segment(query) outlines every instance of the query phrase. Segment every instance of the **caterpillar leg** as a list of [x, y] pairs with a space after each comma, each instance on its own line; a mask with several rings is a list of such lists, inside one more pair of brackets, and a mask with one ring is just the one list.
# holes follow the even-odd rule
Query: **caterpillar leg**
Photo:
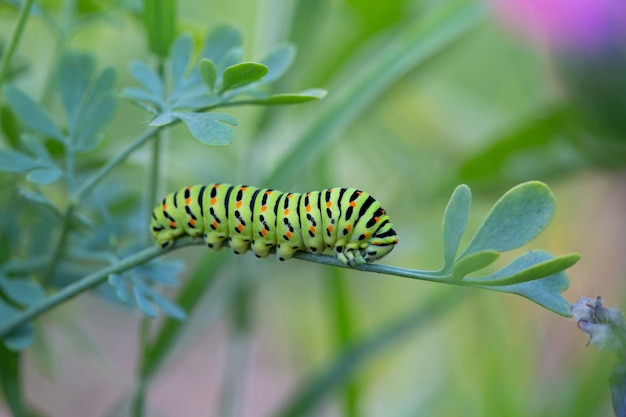
[[369, 262], [364, 257], [362, 251], [357, 248], [354, 248], [342, 246], [336, 246], [333, 250], [335, 257], [341, 262], [351, 267], [353, 267]]

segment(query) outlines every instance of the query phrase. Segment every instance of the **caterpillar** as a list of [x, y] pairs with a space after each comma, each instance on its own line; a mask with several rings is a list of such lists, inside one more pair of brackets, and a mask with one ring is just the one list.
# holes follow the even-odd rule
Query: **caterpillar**
[[350, 266], [376, 261], [389, 253], [399, 241], [389, 217], [378, 201], [366, 193], [353, 188], [334, 188], [300, 194], [248, 186], [213, 183], [215, 184], [189, 186], [167, 195], [152, 212], [151, 231], [157, 243], [164, 248], [169, 247], [179, 237], [186, 235], [197, 237], [203, 236], [208, 247], [219, 250], [226, 238], [235, 254], [243, 254], [250, 248], [258, 258], [267, 257], [273, 246], [280, 261], [290, 259], [296, 251], [320, 253], [330, 249], [339, 261]]

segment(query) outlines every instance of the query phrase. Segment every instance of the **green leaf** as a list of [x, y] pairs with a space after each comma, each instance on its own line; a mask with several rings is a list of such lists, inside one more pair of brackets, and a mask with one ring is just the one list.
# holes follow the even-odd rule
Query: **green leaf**
[[442, 233], [444, 260], [444, 266], [441, 271], [447, 271], [452, 267], [463, 235], [467, 225], [471, 203], [471, 189], [466, 185], [460, 185], [454, 191], [449, 201], [443, 216]]
[[[139, 62], [132, 62], [130, 65], [130, 71], [133, 77], [138, 82], [149, 92], [151, 93], [151, 99], [157, 103], [161, 103], [164, 97], [164, 89], [163, 82], [157, 73], [146, 64]], [[126, 91], [131, 89], [127, 89]]]
[[263, 98], [255, 98], [243, 100], [240, 102], [241, 104], [258, 105], [281, 105], [298, 104], [307, 102], [320, 100], [326, 96], [326, 90], [320, 89], [311, 89], [296, 93], [277, 94]]
[[210, 59], [206, 58], [202, 58], [199, 64], [199, 68], [200, 74], [204, 82], [207, 86], [210, 94], [214, 91], [215, 85], [217, 78], [217, 70], [215, 64]]
[[[153, 113], [157, 112], [156, 108], [164, 108], [164, 103], [162, 98], [155, 97], [152, 93], [140, 88], [131, 87], [127, 87], [122, 90], [123, 98], [133, 102], [147, 111]], [[144, 102], [154, 105], [152, 106], [146, 105], [140, 102]]]
[[21, 188], [18, 192], [20, 196], [28, 200], [44, 206], [52, 210], [56, 215], [60, 217], [60, 212], [56, 206], [46, 197], [41, 193], [29, 191]]
[[235, 135], [234, 130], [229, 126], [237, 126], [237, 120], [231, 115], [220, 113], [199, 113], [173, 112], [172, 114], [186, 124], [190, 131], [193, 137], [203, 144], [211, 146], [225, 146], [231, 143], [234, 139]]
[[532, 181], [515, 186], [504, 194], [494, 205], [476, 234], [460, 257], [464, 257], [470, 254], [487, 250], [502, 252], [522, 246], [536, 237], [548, 224], [554, 214], [555, 206], [555, 199], [550, 190], [545, 184], [537, 181]]
[[0, 277], [0, 288], [7, 298], [16, 304], [24, 307], [38, 302], [44, 299], [45, 297], [44, 291], [40, 285], [34, 281], [22, 279], [11, 279], [4, 277]]
[[287, 43], [279, 46], [270, 52], [267, 56], [260, 60], [261, 63], [268, 67], [269, 71], [262, 81], [263, 84], [268, 84], [282, 77], [292, 65], [296, 55], [296, 48], [291, 44]]
[[473, 272], [478, 271], [490, 265], [498, 259], [501, 253], [494, 251], [484, 251], [480, 252], [477, 252], [457, 260], [454, 264], [451, 276], [456, 279], [462, 279], [467, 275]]
[[148, 126], [152, 126], [155, 127], [168, 125], [176, 120], [176, 118], [173, 113], [168, 112], [166, 113], [162, 113], [153, 119], [152, 120]]
[[[561, 293], [568, 288], [568, 276], [563, 270], [536, 280], [538, 270], [547, 273], [571, 266], [579, 259], [579, 255], [568, 255], [560, 258], [556, 258], [548, 252], [536, 250], [525, 253], [495, 273], [479, 278], [467, 279], [463, 281], [475, 287], [520, 295], [558, 314], [565, 316], [571, 316], [569, 302], [562, 297]], [[516, 284], [497, 286], [490, 284], [494, 282], [502, 282], [509, 277], [515, 276], [519, 273], [521, 278], [536, 278], [533, 280], [522, 282]], [[530, 269], [532, 275], [523, 276], [523, 271]], [[553, 258], [555, 263], [550, 263]]]
[[177, 38], [172, 46], [170, 56], [171, 78], [173, 79], [176, 86], [180, 86], [183, 80], [193, 52], [193, 40], [191, 36], [187, 34], [183, 34]]
[[[10, 332], [8, 335], [4, 336], [3, 340], [5, 345], [9, 350], [16, 351], [22, 350], [28, 347], [34, 340], [35, 335], [33, 325], [28, 323]], [[8, 304], [0, 298], [0, 323], [1, 323], [18, 314], [19, 310]]]
[[165, 113], [161, 113], [150, 122], [149, 126], [154, 127], [164, 126], [173, 122], [177, 119], [174, 117], [173, 113], [167, 112]]
[[[513, 261], [512, 265], [517, 266], [524, 265], [524, 269], [515, 272], [511, 264], [503, 270], [512, 275], [506, 276], [500, 271], [495, 274], [480, 278], [475, 278], [465, 282], [477, 282], [484, 286], [501, 286], [517, 284], [543, 278], [565, 270], [577, 263], [580, 258], [580, 254], [571, 254], [558, 257], [552, 257], [541, 261], [535, 264], [523, 263], [517, 264]], [[529, 252], [534, 254], [534, 251]]]
[[43, 109], [33, 100], [15, 87], [9, 85], [4, 88], [4, 94], [9, 105], [15, 114], [26, 126], [35, 131], [55, 139], [62, 143], [65, 143], [64, 136], [51, 120]]
[[16, 147], [19, 141], [20, 133], [20, 129], [19, 124], [15, 115], [9, 107], [5, 105], [0, 105], [0, 129], [4, 135], [7, 139], [11, 147]]
[[28, 133], [23, 133], [21, 136], [21, 141], [25, 147], [41, 161], [47, 161], [51, 162], [50, 154], [40, 139]]
[[112, 120], [117, 107], [117, 95], [114, 89], [116, 78], [116, 72], [112, 69], [107, 67], [94, 82], [89, 92], [86, 93], [83, 106], [80, 112], [80, 119], [75, 125], [74, 129], [71, 133], [72, 141], [75, 145], [77, 150], [82, 151], [90, 151], [96, 146], [101, 136], [101, 132]]
[[226, 53], [222, 60], [216, 63], [216, 67], [219, 75], [218, 78], [218, 83], [222, 82], [221, 81], [223, 72], [227, 68], [237, 64], [241, 62], [243, 57], [243, 47], [234, 47]]
[[33, 326], [31, 323], [27, 323], [27, 324], [20, 326], [4, 337], [4, 343], [7, 348], [14, 351], [20, 351], [24, 350], [30, 346], [34, 342], [35, 338], [35, 331]]
[[223, 69], [219, 65], [229, 53], [233, 49], [241, 48], [243, 41], [241, 33], [239, 29], [233, 26], [227, 25], [223, 25], [217, 27], [209, 33], [204, 42], [203, 48], [201, 53], [201, 57], [209, 59], [218, 65], [218, 69]]
[[179, 306], [165, 297], [161, 294], [156, 291], [151, 291], [150, 296], [156, 305], [158, 305], [161, 310], [170, 317], [180, 321], [185, 320], [187, 316], [186, 312]]
[[20, 172], [29, 171], [42, 165], [40, 162], [21, 152], [10, 150], [0, 150], [0, 171], [7, 172]]
[[85, 96], [92, 78], [96, 70], [96, 61], [92, 55], [76, 52], [66, 52], [61, 56], [56, 71], [56, 80], [60, 95], [70, 128], [70, 132], [74, 131], [76, 124], [81, 120], [81, 109], [84, 104]]
[[95, 58], [90, 54], [74, 52], [67, 52], [61, 56], [57, 67], [55, 76], [59, 93], [66, 113], [70, 132], [74, 130], [75, 126], [80, 120], [85, 96], [96, 68]]
[[158, 313], [156, 309], [148, 299], [145, 294], [143, 289], [139, 282], [133, 282], [133, 293], [134, 299], [138, 307], [148, 316], [152, 318], [156, 317]]
[[264, 77], [268, 72], [268, 67], [262, 64], [251, 62], [243, 62], [229, 67], [224, 70], [221, 91], [229, 90], [247, 85], [257, 81]]
[[76, 146], [76, 150], [82, 152], [87, 152], [93, 150], [98, 144], [104, 136], [103, 130], [113, 119], [117, 106], [117, 99], [114, 95], [110, 95], [92, 103], [86, 108], [80, 123], [77, 127], [73, 140]]
[[20, 354], [14, 351], [9, 350], [0, 343], [0, 362], [3, 366], [0, 366], [0, 381], [3, 393], [3, 397], [11, 411], [13, 417], [27, 417], [21, 389]]
[[33, 170], [26, 175], [26, 179], [31, 182], [37, 184], [45, 185], [52, 184], [56, 182], [63, 177], [63, 172], [56, 166], [48, 166]]
[[150, 51], [160, 58], [165, 58], [170, 50], [170, 46], [175, 36], [176, 14], [176, 6], [177, 2], [174, 0], [143, 0], [144, 10], [144, 20], [146, 27], [148, 38]]

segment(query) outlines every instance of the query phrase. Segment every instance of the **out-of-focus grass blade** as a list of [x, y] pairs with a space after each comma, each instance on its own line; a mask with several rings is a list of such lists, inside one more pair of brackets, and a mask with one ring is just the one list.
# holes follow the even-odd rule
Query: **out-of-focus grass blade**
[[[531, 152], [537, 154], [546, 153], [546, 148], [561, 135], [571, 129], [575, 122], [575, 117], [571, 108], [563, 104], [550, 107], [530, 116], [506, 132], [502, 133], [496, 140], [487, 141], [492, 143], [479, 153], [467, 159], [461, 167], [458, 176], [460, 180], [489, 184], [507, 177], [507, 172], [512, 158], [519, 158], [520, 152]], [[547, 154], [553, 155], [552, 151]]]
[[3, 394], [4, 398], [8, 405], [13, 417], [27, 417], [22, 400], [19, 365], [20, 355], [18, 352], [11, 351], [5, 347], [1, 342], [0, 344], [0, 381], [2, 385]]
[[[336, 340], [335, 344], [338, 352], [345, 351], [353, 342], [355, 338], [355, 319], [351, 305], [351, 300], [350, 293], [344, 270], [340, 268], [328, 268], [327, 276], [327, 295], [329, 299], [331, 307], [331, 315], [328, 319], [328, 323], [333, 326], [334, 336]], [[346, 417], [354, 417], [358, 416], [358, 407], [360, 400], [360, 388], [357, 380], [350, 378], [342, 392], [343, 410], [342, 416]]]
[[175, 36], [176, 14], [176, 0], [144, 0], [144, 7], [145, 21], [149, 43], [150, 51], [161, 58], [167, 58], [170, 46]]
[[347, 74], [338, 88], [332, 91], [316, 113], [315, 121], [301, 136], [299, 140], [272, 172], [261, 183], [284, 186], [286, 178], [298, 178], [296, 174], [306, 168], [306, 162], [313, 162], [318, 154], [335, 139], [366, 109], [376, 101], [387, 89], [417, 66], [424, 63], [463, 37], [482, 22], [484, 13], [480, 6], [471, 0], [451, 6], [447, 4], [429, 15], [422, 21], [409, 24], [404, 30], [394, 33], [380, 43], [386, 47], [377, 50], [375, 58], [370, 54], [359, 55], [358, 61], [368, 60], [364, 62], [351, 62], [348, 66], [354, 69]]
[[[185, 311], [186, 311], [189, 317], [193, 315], [193, 310], [209, 288], [222, 265], [228, 257], [222, 256], [210, 256], [214, 254], [209, 254], [204, 256], [200, 262], [196, 267], [193, 274], [186, 280], [174, 302]], [[169, 316], [164, 322], [155, 337], [153, 342], [144, 359], [144, 375], [149, 376], [154, 373], [161, 364], [178, 340], [186, 322], [182, 322]]]
[[441, 295], [433, 298], [397, 321], [386, 326], [378, 333], [347, 350], [325, 369], [320, 373], [303, 382], [301, 386], [280, 411], [276, 413], [274, 417], [293, 417], [307, 415], [311, 415], [315, 408], [321, 404], [324, 399], [347, 381], [355, 370], [363, 366], [364, 362], [382, 353], [384, 349], [401, 341], [403, 337], [409, 336], [425, 325], [429, 324], [444, 313], [451, 311], [453, 305], [458, 305], [458, 298], [467, 292], [457, 290], [447, 291]]

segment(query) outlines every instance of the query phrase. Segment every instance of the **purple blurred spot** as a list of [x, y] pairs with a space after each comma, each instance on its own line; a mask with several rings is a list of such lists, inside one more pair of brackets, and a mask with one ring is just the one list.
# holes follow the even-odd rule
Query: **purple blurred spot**
[[492, 8], [501, 21], [513, 31], [535, 43], [544, 44], [552, 48], [573, 51], [596, 51], [626, 40], [626, 1], [622, 0], [488, 0]]

